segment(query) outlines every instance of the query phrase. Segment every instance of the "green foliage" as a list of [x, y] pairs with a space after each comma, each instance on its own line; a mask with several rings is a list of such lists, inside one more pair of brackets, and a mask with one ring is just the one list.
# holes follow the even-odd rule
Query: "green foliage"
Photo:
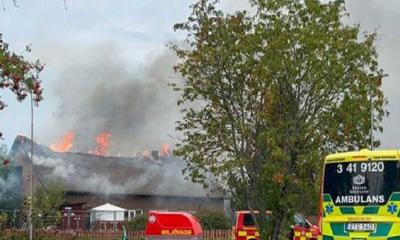
[[50, 236], [40, 236], [36, 238], [39, 240], [58, 240], [62, 237]]
[[[52, 226], [56, 226], [62, 218], [61, 212], [59, 211], [61, 206], [64, 202], [64, 193], [65, 195], [64, 185], [60, 182], [52, 182], [47, 185], [47, 189], [39, 188], [35, 192], [33, 200], [33, 223], [36, 228], [44, 228]], [[29, 208], [29, 198], [25, 205], [25, 209]]]
[[203, 230], [215, 230], [213, 229], [222, 230], [231, 229], [231, 225], [230, 220], [223, 212], [213, 211], [204, 211], [200, 212], [197, 212], [195, 216], [199, 219], [202, 226]]
[[10, 235], [12, 236], [0, 236], [0, 240], [26, 240], [30, 239], [26, 236]]
[[[193, 181], [207, 185], [210, 174], [230, 191], [234, 206], [261, 211], [256, 219], [262, 238], [275, 240], [285, 235], [289, 216], [298, 210], [309, 212], [316, 211], [318, 192], [318, 178], [323, 157], [329, 152], [351, 150], [370, 147], [370, 110], [374, 109], [372, 131], [382, 131], [381, 121], [387, 113], [384, 108], [386, 101], [381, 88], [381, 82], [384, 76], [383, 70], [379, 68], [375, 47], [376, 33], [360, 33], [360, 27], [343, 24], [342, 19], [348, 16], [342, 0], [329, 1], [309, 0], [254, 0], [250, 1], [256, 11], [253, 15], [246, 11], [239, 11], [233, 14], [227, 14], [217, 8], [218, 1], [201, 0], [192, 5], [192, 13], [185, 23], [176, 24], [174, 28], [187, 32], [186, 45], [182, 47], [175, 45], [171, 46], [181, 60], [174, 69], [183, 76], [185, 81], [171, 84], [180, 93], [182, 98], [178, 101], [183, 117], [176, 127], [184, 135], [175, 152], [186, 160], [187, 166], [184, 173]], [[267, 209], [272, 211], [271, 221], [265, 222], [265, 213]], [[379, 146], [379, 141], [374, 141], [374, 147]]]
[[6, 224], [8, 220], [8, 215], [5, 213], [0, 213], [0, 232], [5, 229]]
[[[29, 93], [32, 92], [34, 100], [37, 103], [42, 100], [42, 90], [41, 83], [39, 79], [39, 74], [43, 69], [43, 65], [38, 61], [32, 62], [25, 60], [23, 56], [10, 51], [8, 43], [4, 42], [2, 38], [2, 34], [0, 32], [0, 89], [8, 89], [14, 93], [17, 97], [17, 100], [20, 101], [24, 100]], [[0, 110], [4, 109], [7, 105], [0, 99]], [[25, 51], [30, 52], [30, 46], [27, 46]], [[1, 139], [1, 132], [0, 137]]]
[[141, 215], [137, 216], [132, 220], [129, 221], [127, 225], [127, 229], [128, 231], [145, 230], [147, 222], [148, 217], [146, 216], [148, 215]]

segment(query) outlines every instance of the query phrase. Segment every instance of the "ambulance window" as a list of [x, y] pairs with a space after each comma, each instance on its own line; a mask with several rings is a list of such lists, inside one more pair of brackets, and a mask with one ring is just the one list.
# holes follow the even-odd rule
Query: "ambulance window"
[[255, 224], [254, 225], [254, 220], [251, 214], [244, 214], [244, 226], [254, 226]]

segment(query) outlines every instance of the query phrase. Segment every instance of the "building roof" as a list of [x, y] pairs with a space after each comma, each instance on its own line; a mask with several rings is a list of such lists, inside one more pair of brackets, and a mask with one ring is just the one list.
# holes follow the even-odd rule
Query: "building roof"
[[126, 209], [113, 205], [109, 203], [107, 203], [93, 208], [90, 210], [95, 211], [127, 211]]
[[[155, 195], [162, 196], [199, 197], [215, 197], [219, 198], [223, 196], [221, 193], [212, 192], [203, 188], [201, 185], [186, 181], [182, 175], [182, 170], [185, 165], [183, 161], [174, 157], [163, 158], [157, 161], [150, 158], [128, 157], [107, 157], [84, 153], [70, 152], [58, 153], [45, 146], [37, 144], [33, 142], [34, 156], [34, 169], [40, 180], [43, 185], [47, 185], [49, 181], [60, 180], [65, 183], [66, 191], [105, 194]], [[29, 155], [31, 140], [23, 136], [17, 136], [9, 153], [9, 158], [17, 165], [31, 164]]]

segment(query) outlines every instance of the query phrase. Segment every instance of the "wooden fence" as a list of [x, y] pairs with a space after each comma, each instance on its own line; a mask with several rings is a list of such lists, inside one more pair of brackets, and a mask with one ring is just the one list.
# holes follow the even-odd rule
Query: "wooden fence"
[[[117, 240], [121, 239], [122, 235], [121, 231], [112, 232], [100, 231], [68, 231], [50, 230], [46, 231], [42, 230], [36, 230], [34, 233], [34, 239], [39, 239], [44, 238], [48, 239], [65, 240], [78, 240], [82, 239], [99, 240]], [[204, 230], [203, 235], [204, 239], [227, 239], [231, 238], [231, 230]], [[27, 231], [15, 230], [4, 230], [6, 231], [0, 232], [0, 236], [18, 236], [20, 237], [27, 236]], [[128, 239], [136, 239], [144, 237], [144, 231], [127, 231], [127, 235]]]
[[204, 231], [203, 232], [203, 238], [208, 239], [218, 239], [231, 238], [231, 234], [232, 234], [231, 230], [206, 230]]

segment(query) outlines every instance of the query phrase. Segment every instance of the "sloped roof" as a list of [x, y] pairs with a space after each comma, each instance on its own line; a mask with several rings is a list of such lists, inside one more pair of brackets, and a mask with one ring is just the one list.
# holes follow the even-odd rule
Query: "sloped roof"
[[[184, 166], [183, 160], [172, 157], [166, 158], [159, 162], [151, 159], [124, 157], [107, 157], [90, 154], [70, 152], [60, 153], [53, 151], [48, 147], [33, 143], [34, 155], [34, 168], [36, 173], [44, 185], [48, 182], [57, 179], [61, 179], [64, 183], [67, 191], [80, 192], [86, 192], [106, 194], [158, 195], [163, 196], [202, 197], [222, 197], [222, 194], [203, 189], [201, 185], [192, 183], [185, 180], [181, 173]], [[23, 136], [17, 136], [10, 151], [9, 158], [15, 161], [15, 165], [21, 165], [23, 160], [30, 163], [29, 155], [31, 140]]]
[[127, 211], [126, 209], [113, 205], [109, 203], [107, 203], [102, 205], [91, 209], [93, 211]]

